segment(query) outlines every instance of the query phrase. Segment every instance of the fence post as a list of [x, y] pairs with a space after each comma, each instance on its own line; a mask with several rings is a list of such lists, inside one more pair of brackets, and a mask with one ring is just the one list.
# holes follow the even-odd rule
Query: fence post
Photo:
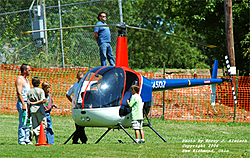
[[[162, 120], [166, 119], [165, 118], [165, 89], [163, 92], [163, 113]], [[163, 62], [163, 79], [165, 79], [165, 62]]]
[[[60, 30], [61, 40], [61, 45], [62, 59], [63, 68], [65, 68], [64, 54], [64, 50], [63, 47], [64, 49], [63, 44], [63, 36], [62, 29]], [[62, 28], [61, 12], [61, 9], [60, 0], [58, 0], [58, 4], [59, 14], [59, 18], [60, 28]]]

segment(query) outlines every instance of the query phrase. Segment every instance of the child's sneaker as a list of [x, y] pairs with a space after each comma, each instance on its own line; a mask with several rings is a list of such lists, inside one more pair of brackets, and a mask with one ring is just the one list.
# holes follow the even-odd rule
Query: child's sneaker
[[30, 142], [26, 144], [30, 145], [34, 145], [33, 144], [32, 142]]
[[140, 143], [139, 140], [135, 140], [137, 141], [132, 143]]
[[141, 140], [141, 143], [145, 143], [145, 140]]

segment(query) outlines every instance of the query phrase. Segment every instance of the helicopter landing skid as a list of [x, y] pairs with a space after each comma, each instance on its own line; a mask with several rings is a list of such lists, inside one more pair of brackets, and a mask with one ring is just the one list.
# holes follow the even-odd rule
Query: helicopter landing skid
[[134, 143], [138, 143], [126, 130], [119, 122], [118, 124], [124, 131], [134, 142]]
[[[143, 126], [147, 126], [151, 129], [165, 142], [167, 142], [156, 130], [152, 127], [149, 120], [148, 119], [147, 117], [148, 123], [143, 123]], [[123, 128], [123, 131], [135, 142], [133, 143], [138, 143], [127, 131], [122, 125], [123, 124], [119, 123], [117, 124], [119, 125], [122, 130]], [[108, 130], [94, 143], [97, 144], [109, 131], [113, 128], [108, 128]]]
[[[139, 143], [137, 142], [136, 141], [127, 131], [121, 124], [122, 123], [118, 123], [118, 124], [120, 127], [121, 128], [122, 128], [125, 133], [136, 143]], [[97, 144], [111, 129], [112, 128], [108, 128], [108, 130], [94, 143]]]
[[109, 129], [94, 143], [97, 144], [111, 129], [112, 128], [107, 128]]
[[144, 115], [146, 118], [148, 122], [149, 123], [143, 123], [143, 126], [147, 126], [155, 132], [164, 142], [167, 142], [156, 130], [152, 127], [149, 119], [147, 116], [146, 114], [145, 116], [146, 112], [144, 108], [143, 110], [145, 114]]
[[79, 129], [78, 127], [73, 134], [66, 140], [64, 144], [66, 144], [75, 134]]
[[155, 132], [164, 142], [167, 142], [156, 130], [152, 127], [150, 123], [143, 123], [143, 126], [147, 126]]

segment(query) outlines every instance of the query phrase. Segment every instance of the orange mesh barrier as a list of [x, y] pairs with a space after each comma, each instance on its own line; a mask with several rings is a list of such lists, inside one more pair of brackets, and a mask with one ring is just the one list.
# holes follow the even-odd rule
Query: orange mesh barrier
[[[231, 83], [224, 83], [217, 85], [216, 104], [214, 108], [211, 104], [210, 86], [203, 86], [187, 88], [183, 88], [171, 90], [166, 90], [165, 97], [165, 114], [164, 118], [168, 120], [185, 121], [213, 122], [245, 122], [250, 123], [250, 112], [249, 114], [250, 106], [250, 77], [245, 77], [241, 76], [238, 78], [238, 82], [237, 89], [238, 87], [237, 98], [238, 103], [234, 106]], [[151, 112], [151, 116], [155, 118], [162, 118], [163, 112], [163, 92], [153, 92], [154, 106]], [[189, 75], [166, 75], [165, 78], [168, 79], [182, 79], [193, 78], [193, 76]], [[148, 78], [155, 79], [162, 79], [164, 75], [160, 74], [146, 73], [140, 73]], [[233, 75], [233, 82], [236, 90], [237, 77]], [[203, 79], [210, 78], [210, 76], [198, 76], [198, 79]]]
[[[52, 95], [54, 103], [59, 107], [56, 109], [54, 108], [51, 113], [53, 115], [67, 115], [71, 114], [71, 105], [69, 101], [68, 101], [66, 97], [66, 93], [71, 86], [72, 85], [77, 81], [76, 76], [77, 72], [79, 71], [83, 71], [85, 75], [86, 72], [87, 74], [88, 68], [76, 68], [56, 69], [34, 68], [32, 68], [32, 73], [31, 71], [30, 76], [27, 77], [30, 83], [32, 89], [32, 85], [31, 82], [32, 78], [36, 76], [40, 78], [42, 84], [43, 81], [48, 81], [51, 85], [51, 90], [50, 92]], [[0, 98], [0, 103], [1, 107], [0, 111], [3, 113], [17, 113], [16, 106], [17, 98], [15, 86], [15, 81], [16, 77], [20, 75], [20, 66], [8, 65], [1, 65], [0, 63], [0, 87], [1, 91]], [[41, 88], [41, 85], [38, 87]]]
[[[231, 121], [250, 123], [250, 77], [239, 76], [237, 86], [237, 77], [233, 77], [234, 86], [238, 88], [237, 97], [238, 102], [235, 108], [230, 83], [223, 83], [217, 86], [216, 103], [215, 107], [211, 106], [210, 86], [203, 86], [170, 90], [166, 90], [164, 104], [165, 102], [165, 107], [164, 118], [168, 120], [183, 121], [215, 122], [233, 122]], [[42, 82], [47, 81], [52, 85], [51, 92], [55, 104], [57, 104], [58, 108], [52, 110], [52, 115], [71, 115], [71, 103], [65, 98], [66, 93], [70, 87], [72, 85], [77, 81], [76, 76], [77, 72], [80, 70], [87, 74], [88, 68], [77, 68], [55, 69], [32, 68], [32, 72], [28, 78], [31, 84], [31, 79], [36, 76], [40, 78]], [[12, 114], [17, 113], [16, 106], [17, 99], [15, 85], [15, 78], [20, 75], [20, 66], [8, 65], [0, 65], [0, 112]], [[162, 118], [163, 114], [163, 92], [153, 92], [154, 105], [151, 109], [150, 115], [154, 118]], [[179, 79], [194, 78], [191, 75], [166, 75], [165, 79]], [[163, 78], [163, 74], [149, 73], [140, 73], [150, 79], [158, 79]], [[197, 76], [201, 79], [210, 78], [210, 76]]]

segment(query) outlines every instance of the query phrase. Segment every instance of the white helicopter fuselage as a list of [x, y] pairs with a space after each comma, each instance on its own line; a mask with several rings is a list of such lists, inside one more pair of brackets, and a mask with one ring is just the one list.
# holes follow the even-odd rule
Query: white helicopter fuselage
[[118, 123], [120, 123], [125, 127], [131, 127], [131, 113], [125, 116], [121, 116], [119, 115], [119, 111], [120, 107], [118, 106], [114, 107], [101, 108], [85, 109], [72, 109], [72, 113], [73, 119], [75, 122], [77, 124], [81, 126], [90, 127], [101, 127], [116, 128]]
[[[129, 87], [132, 83], [132, 81], [136, 80], [137, 76], [132, 73], [128, 74], [122, 68], [118, 68], [111, 66], [107, 67], [101, 67], [93, 69], [83, 77], [79, 84], [73, 97], [72, 106], [72, 115], [73, 119], [78, 126], [91, 127], [103, 127], [114, 128], [119, 127], [119, 123], [124, 127], [131, 127], [131, 114], [129, 110], [127, 110], [128, 106], [126, 102], [129, 97], [131, 96], [131, 92], [129, 92]], [[128, 79], [125, 78], [126, 74], [131, 78]], [[129, 84], [126, 88], [126, 82], [129, 82]]]

